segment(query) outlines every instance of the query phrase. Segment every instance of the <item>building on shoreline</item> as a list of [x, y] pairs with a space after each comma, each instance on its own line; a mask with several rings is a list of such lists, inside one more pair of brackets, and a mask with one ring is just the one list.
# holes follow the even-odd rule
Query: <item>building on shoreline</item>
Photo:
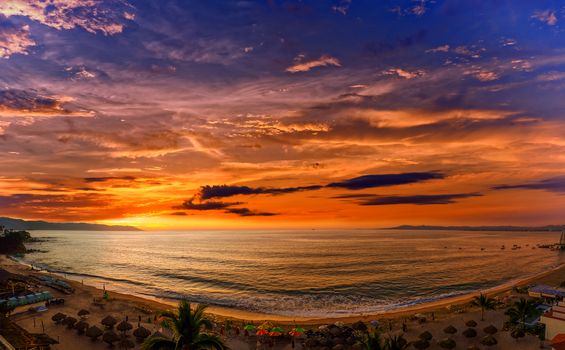
[[565, 334], [565, 302], [559, 302], [558, 305], [554, 306], [543, 314], [540, 319], [540, 323], [543, 323], [545, 326], [545, 339], [552, 339], [560, 334]]

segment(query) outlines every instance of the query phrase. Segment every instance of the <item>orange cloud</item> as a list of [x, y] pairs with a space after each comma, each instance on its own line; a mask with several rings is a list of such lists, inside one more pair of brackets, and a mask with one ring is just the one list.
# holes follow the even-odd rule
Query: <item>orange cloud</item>
[[341, 63], [337, 58], [327, 55], [322, 55], [319, 59], [308, 61], [304, 61], [304, 56], [302, 55], [295, 58], [295, 64], [287, 68], [286, 67], [286, 71], [292, 73], [305, 72], [317, 67], [332, 66], [341, 67]]

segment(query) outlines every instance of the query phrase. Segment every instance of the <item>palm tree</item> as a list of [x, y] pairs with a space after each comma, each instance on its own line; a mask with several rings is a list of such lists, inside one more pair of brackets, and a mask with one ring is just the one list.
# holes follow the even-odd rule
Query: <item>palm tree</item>
[[372, 331], [365, 334], [362, 340], [359, 342], [364, 350], [383, 350], [383, 347], [382, 347], [380, 334], [376, 331]]
[[481, 308], [481, 321], [484, 321], [484, 314], [485, 310], [494, 310], [496, 305], [496, 301], [493, 299], [482, 293], [478, 296], [474, 297], [474, 300], [472, 301], [472, 305], [477, 306]]
[[395, 335], [393, 336], [389, 336], [385, 339], [384, 346], [384, 350], [403, 350], [407, 348], [408, 346], [408, 341], [402, 336], [404, 335]]
[[229, 349], [220, 336], [202, 332], [203, 328], [211, 328], [211, 322], [204, 317], [204, 312], [207, 306], [203, 305], [199, 305], [192, 311], [191, 306], [187, 301], [180, 301], [177, 313], [168, 311], [159, 314], [165, 319], [162, 323], [163, 327], [172, 331], [174, 335], [173, 340], [159, 336], [152, 336], [146, 339], [142, 345], [142, 350], [197, 350], [214, 348], [216, 350], [227, 350]]
[[528, 317], [534, 313], [536, 309], [536, 302], [533, 300], [528, 300], [524, 298], [520, 298], [520, 300], [514, 302], [513, 306], [504, 313], [509, 316], [512, 322], [518, 322], [525, 326], [525, 322], [527, 317]]

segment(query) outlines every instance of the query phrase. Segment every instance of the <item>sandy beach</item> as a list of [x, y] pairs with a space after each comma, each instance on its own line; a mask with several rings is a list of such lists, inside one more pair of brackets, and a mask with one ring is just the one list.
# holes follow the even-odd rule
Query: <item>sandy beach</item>
[[[446, 337], [442, 330], [449, 325], [455, 326], [459, 332], [452, 337], [459, 343], [469, 345], [478, 343], [484, 327], [491, 323], [501, 330], [506, 319], [503, 309], [486, 312], [485, 321], [480, 321], [480, 310], [468, 304], [476, 294], [468, 294], [456, 297], [377, 314], [352, 316], [340, 318], [295, 318], [273, 315], [262, 314], [230, 309], [213, 307], [209, 308], [209, 317], [219, 326], [229, 319], [236, 325], [251, 322], [257, 323], [268, 321], [284, 326], [299, 324], [307, 328], [312, 328], [337, 322], [348, 324], [360, 321], [369, 322], [376, 319], [382, 324], [386, 324], [388, 333], [403, 333], [408, 340], [415, 340], [420, 333], [426, 330], [431, 332], [437, 341]], [[18, 308], [13, 314], [12, 319], [31, 332], [45, 332], [60, 342], [54, 349], [100, 349], [108, 347], [103, 341], [91, 342], [88, 338], [51, 321], [51, 316], [58, 312], [76, 316], [77, 310], [86, 309], [90, 311], [88, 323], [100, 325], [100, 320], [110, 314], [120, 321], [128, 316], [130, 322], [136, 326], [138, 322], [152, 331], [158, 331], [160, 327], [153, 322], [155, 316], [162, 310], [174, 310], [176, 302], [172, 301], [158, 301], [109, 291], [110, 300], [102, 308], [93, 304], [93, 298], [101, 298], [103, 291], [93, 286], [84, 285], [77, 281], [65, 280], [75, 288], [75, 293], [67, 295], [45, 286], [39, 286], [39, 290], [49, 290], [57, 297], [65, 298], [65, 305], [51, 305], [48, 311], [40, 314], [30, 314], [26, 308]], [[558, 285], [565, 280], [565, 265], [552, 270], [499, 286], [484, 292], [491, 296], [508, 301], [520, 297], [513, 290], [513, 286], [521, 286], [537, 283]], [[527, 336], [518, 342], [510, 337], [509, 332], [502, 332], [498, 335], [499, 349], [531, 349], [540, 345], [537, 337]], [[11, 272], [24, 275], [39, 275], [45, 272], [33, 271], [27, 266], [5, 257], [0, 257], [0, 266]], [[469, 340], [458, 334], [465, 329], [464, 323], [471, 319], [477, 321], [479, 337]], [[228, 342], [233, 349], [246, 349], [254, 346], [240, 336], [228, 335]], [[427, 323], [421, 323], [411, 320], [411, 316], [422, 313], [427, 319]], [[290, 347], [290, 344], [282, 343], [275, 346], [281, 348]], [[439, 349], [438, 345], [433, 342], [431, 349]], [[407, 328], [404, 333], [401, 329], [403, 322]], [[392, 331], [388, 329], [388, 324], [392, 324]]]

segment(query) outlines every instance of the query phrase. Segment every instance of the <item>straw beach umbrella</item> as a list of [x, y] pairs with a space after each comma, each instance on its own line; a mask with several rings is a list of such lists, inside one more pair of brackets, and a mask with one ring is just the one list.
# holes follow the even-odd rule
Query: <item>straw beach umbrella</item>
[[128, 322], [124, 320], [125, 321], [120, 322], [117, 327], [117, 330], [121, 332], [125, 335], [129, 330], [133, 329], [133, 326]]
[[77, 321], [77, 319], [73, 317], [69, 316], [70, 317], [66, 317], [62, 322], [63, 324], [67, 325], [69, 329], [73, 328], [73, 327]]
[[59, 312], [57, 313], [50, 318], [57, 324], [62, 322], [67, 316], [64, 314]]
[[89, 327], [89, 325], [86, 321], [82, 320], [81, 320], [75, 324], [74, 327], [78, 332], [80, 334], [84, 333]]
[[108, 343], [111, 346], [113, 346], [113, 343], [120, 340], [120, 338], [114, 331], [110, 330], [104, 333], [102, 338], [104, 342]]
[[486, 334], [492, 335], [496, 334], [498, 330], [495, 326], [491, 324], [483, 329]]
[[117, 320], [113, 317], [110, 315], [107, 316], [101, 320], [101, 324], [110, 329], [117, 323]]
[[477, 322], [473, 320], [470, 320], [468, 321], [464, 324], [468, 327], [475, 327], [477, 326]]
[[137, 341], [141, 342], [146, 338], [151, 335], [151, 332], [149, 330], [138, 324], [138, 327], [134, 330], [133, 334]]
[[90, 313], [89, 311], [85, 309], [80, 309], [82, 310], [78, 311], [77, 315], [82, 318], [83, 318], [89, 315]]
[[450, 325], [444, 329], [444, 333], [449, 334], [453, 334], [457, 333], [457, 329], [452, 325]]
[[489, 335], [481, 339], [481, 344], [482, 344], [489, 347], [498, 344], [498, 341], [491, 335]]
[[432, 334], [428, 331], [426, 331], [422, 333], [419, 336], [419, 338], [424, 340], [429, 341], [433, 338]]
[[473, 328], [469, 328], [462, 332], [462, 334], [467, 338], [472, 338], [477, 336], [477, 331]]
[[520, 338], [526, 337], [525, 336], [525, 334], [524, 330], [520, 328], [515, 328], [517, 329], [512, 330], [511, 335], [511, 337], [517, 340]]
[[130, 349], [135, 347], [135, 344], [130, 339], [126, 338], [123, 338], [119, 341], [118, 346], [121, 349]]
[[90, 338], [94, 341], [103, 334], [103, 331], [99, 328], [95, 326], [92, 326], [86, 330], [85, 335]]
[[447, 338], [440, 341], [439, 346], [444, 349], [452, 349], [456, 347], [456, 343], [453, 339], [449, 338]]
[[430, 345], [429, 341], [428, 341], [424, 339], [420, 339], [412, 343], [412, 345], [415, 349], [422, 350], [426, 349], [431, 346]]

